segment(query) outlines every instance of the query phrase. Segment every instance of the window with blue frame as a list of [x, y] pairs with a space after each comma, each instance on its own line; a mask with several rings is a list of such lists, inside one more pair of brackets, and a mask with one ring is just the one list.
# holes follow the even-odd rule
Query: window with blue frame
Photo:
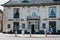
[[36, 14], [34, 10], [32, 13], [32, 16], [36, 16]]
[[50, 7], [49, 10], [49, 18], [56, 18], [56, 7]]

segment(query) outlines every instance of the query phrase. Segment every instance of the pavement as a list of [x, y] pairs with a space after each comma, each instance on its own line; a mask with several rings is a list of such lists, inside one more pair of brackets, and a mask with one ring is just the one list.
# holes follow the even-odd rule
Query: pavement
[[32, 35], [31, 39], [29, 34], [24, 35], [26, 34], [22, 35], [24, 34], [17, 34], [17, 37], [15, 37], [15, 34], [6, 34], [0, 33], [0, 40], [60, 40], [60, 35], [47, 35], [47, 37], [44, 36], [46, 35], [43, 35], [39, 34], [41, 35], [32, 34]]

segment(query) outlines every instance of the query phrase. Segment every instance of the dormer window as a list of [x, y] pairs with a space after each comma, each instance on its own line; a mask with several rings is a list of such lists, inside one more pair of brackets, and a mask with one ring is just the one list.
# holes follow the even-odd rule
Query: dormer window
[[60, 0], [52, 0], [55, 2], [60, 1]]
[[26, 0], [23, 0], [22, 3], [28, 3], [30, 1]]

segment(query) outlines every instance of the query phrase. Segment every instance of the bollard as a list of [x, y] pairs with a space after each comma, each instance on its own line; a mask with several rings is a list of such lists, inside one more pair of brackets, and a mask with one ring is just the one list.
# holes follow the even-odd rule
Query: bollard
[[15, 37], [17, 37], [17, 29], [15, 24]]
[[47, 37], [47, 30], [45, 33], [45, 37]]
[[[31, 29], [30, 30], [30, 39], [31, 37]], [[31, 28], [31, 26], [29, 27]]]
[[15, 31], [15, 37], [17, 37], [17, 31]]
[[24, 30], [22, 30], [22, 34], [24, 35]]
[[51, 31], [50, 34], [51, 36]]
[[47, 37], [47, 29], [45, 29], [45, 37]]
[[30, 31], [30, 39], [31, 37], [31, 29]]

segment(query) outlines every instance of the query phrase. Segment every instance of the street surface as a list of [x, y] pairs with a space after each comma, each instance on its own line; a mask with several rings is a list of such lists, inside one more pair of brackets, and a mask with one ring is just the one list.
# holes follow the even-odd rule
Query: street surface
[[46, 38], [45, 35], [32, 35], [31, 39], [29, 36], [30, 35], [26, 35], [18, 34], [16, 38], [15, 35], [16, 34], [6, 34], [0, 33], [0, 40], [60, 40], [60, 35], [48, 35]]

